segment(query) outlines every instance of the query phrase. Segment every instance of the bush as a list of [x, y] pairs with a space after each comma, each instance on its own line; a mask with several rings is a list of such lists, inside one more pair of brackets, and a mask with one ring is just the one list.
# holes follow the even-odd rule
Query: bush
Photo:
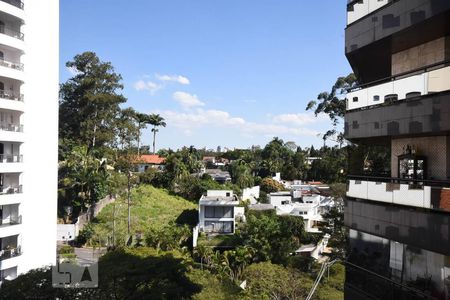
[[74, 248], [71, 246], [67, 245], [63, 245], [59, 250], [59, 254], [70, 254], [74, 253]]
[[275, 180], [267, 177], [267, 178], [262, 179], [260, 186], [262, 192], [263, 190], [265, 193], [269, 193], [276, 192], [280, 191], [284, 189], [284, 187], [282, 184]]

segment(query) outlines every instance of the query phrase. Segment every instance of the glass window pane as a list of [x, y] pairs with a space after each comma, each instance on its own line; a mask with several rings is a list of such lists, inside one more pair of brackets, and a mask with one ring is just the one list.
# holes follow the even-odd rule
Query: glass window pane
[[214, 207], [208, 206], [206, 206], [205, 209], [205, 217], [208, 218], [213, 218], [214, 216]]

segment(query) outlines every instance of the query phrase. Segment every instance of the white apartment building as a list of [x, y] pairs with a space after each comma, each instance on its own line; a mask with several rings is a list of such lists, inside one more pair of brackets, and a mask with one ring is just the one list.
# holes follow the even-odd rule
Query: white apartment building
[[31, 269], [53, 264], [56, 260], [57, 175], [58, 136], [59, 30], [59, 0], [40, 0], [0, 0], [0, 281], [11, 279]]

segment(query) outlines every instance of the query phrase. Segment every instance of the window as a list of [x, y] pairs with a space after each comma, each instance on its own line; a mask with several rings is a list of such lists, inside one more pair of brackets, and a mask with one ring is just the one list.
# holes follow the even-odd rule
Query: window
[[228, 191], [226, 194], [226, 197], [230, 197], [231, 195], [230, 191], [229, 193]]
[[353, 102], [358, 102], [358, 97], [353, 97]]
[[204, 228], [205, 232], [209, 232], [226, 233], [232, 233], [233, 231], [233, 222], [231, 221], [224, 222], [216, 221], [218, 222], [212, 221], [205, 221], [204, 226]]
[[233, 218], [233, 207], [215, 206], [205, 206], [205, 218]]
[[380, 100], [380, 96], [378, 95], [374, 95], [373, 97], [373, 101], [376, 102]]

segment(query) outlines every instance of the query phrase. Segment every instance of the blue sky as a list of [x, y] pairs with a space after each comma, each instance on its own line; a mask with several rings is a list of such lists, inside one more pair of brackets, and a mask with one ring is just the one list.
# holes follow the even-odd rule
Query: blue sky
[[[166, 119], [168, 126], [162, 129], [157, 137], [157, 148], [190, 146], [214, 148], [218, 146], [246, 148], [252, 145], [264, 145], [275, 136], [302, 146], [321, 145], [323, 140], [316, 135], [326, 131], [331, 124], [324, 116], [317, 118], [304, 110], [308, 101], [316, 98], [318, 93], [329, 89], [337, 77], [349, 74], [350, 68], [344, 56], [345, 1], [329, 0], [311, 1], [297, 0], [102, 0], [62, 0], [61, 4], [60, 59], [60, 78], [62, 82], [71, 76], [64, 63], [83, 51], [95, 51], [102, 60], [112, 62], [117, 72], [123, 76], [124, 94], [128, 99], [127, 105], [145, 113], [158, 112]], [[144, 143], [151, 143], [150, 129], [143, 134]]]

